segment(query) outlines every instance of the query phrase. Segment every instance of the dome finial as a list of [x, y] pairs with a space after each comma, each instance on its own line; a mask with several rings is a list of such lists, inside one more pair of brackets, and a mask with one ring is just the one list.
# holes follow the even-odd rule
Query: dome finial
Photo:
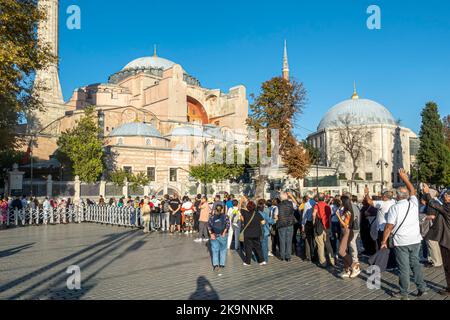
[[353, 101], [354, 100], [359, 99], [359, 97], [357, 93], [356, 85], [356, 81], [354, 81], [354, 92], [352, 96]]
[[157, 57], [157, 47], [155, 43], [154, 48], [154, 52], [153, 56], [156, 57]]

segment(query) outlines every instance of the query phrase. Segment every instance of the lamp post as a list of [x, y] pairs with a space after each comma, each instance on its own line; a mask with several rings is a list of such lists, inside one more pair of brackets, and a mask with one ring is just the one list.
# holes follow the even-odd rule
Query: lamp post
[[206, 180], [207, 174], [207, 146], [210, 144], [214, 144], [214, 141], [212, 140], [208, 140], [204, 139], [203, 143], [202, 141], [203, 146], [204, 160], [204, 177], [203, 184], [204, 194], [206, 198], [207, 196], [207, 184]]
[[388, 164], [384, 159], [380, 159], [376, 164], [379, 169], [380, 167], [381, 175], [381, 192], [383, 192], [384, 186], [384, 168], [388, 168]]

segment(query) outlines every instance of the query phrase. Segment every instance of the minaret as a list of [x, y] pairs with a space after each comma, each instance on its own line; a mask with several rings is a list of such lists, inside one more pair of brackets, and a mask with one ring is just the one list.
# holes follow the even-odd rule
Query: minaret
[[64, 114], [64, 101], [61, 88], [58, 71], [58, 18], [59, 0], [39, 0], [38, 5], [41, 10], [45, 11], [46, 15], [46, 20], [40, 21], [38, 25], [37, 35], [39, 44], [45, 44], [49, 46], [51, 54], [57, 59], [48, 65], [46, 69], [36, 71], [35, 84], [40, 87], [38, 93], [41, 100], [46, 110], [42, 112], [37, 111], [35, 116], [39, 122], [39, 127], [43, 127]]
[[356, 85], [356, 81], [354, 81], [354, 92], [352, 96], [352, 100], [356, 100], [360, 98], [359, 97], [357, 93]]
[[287, 49], [287, 43], [285, 39], [284, 46], [284, 50], [283, 67], [282, 73], [283, 79], [284, 79], [288, 81], [290, 80], [289, 71], [289, 67]]

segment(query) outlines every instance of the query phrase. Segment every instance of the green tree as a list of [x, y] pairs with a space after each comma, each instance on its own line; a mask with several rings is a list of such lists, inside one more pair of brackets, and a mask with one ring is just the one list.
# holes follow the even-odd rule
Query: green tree
[[85, 115], [77, 122], [75, 127], [63, 133], [58, 140], [57, 144], [59, 149], [57, 153], [58, 160], [62, 162], [70, 160], [66, 167], [72, 168], [73, 175], [78, 175], [81, 181], [92, 183], [96, 182], [105, 169], [103, 143], [99, 136], [100, 130], [97, 124], [94, 120], [94, 115], [95, 111], [94, 107], [89, 107], [85, 109]]
[[[36, 24], [41, 20], [45, 19], [45, 12], [38, 9], [37, 1], [23, 0], [0, 0], [0, 115], [0, 143], [3, 151], [17, 149], [24, 141], [16, 132], [16, 127], [23, 118], [33, 110], [43, 107], [33, 87], [33, 83], [36, 70], [44, 69], [56, 58], [51, 53], [49, 45], [42, 43], [38, 44], [36, 30]], [[38, 83], [34, 87], [39, 87]]]
[[130, 173], [122, 169], [120, 169], [109, 173], [109, 181], [114, 183], [115, 185], [119, 187], [123, 187], [125, 184], [125, 179], [126, 177], [129, 182], [130, 177]]
[[444, 117], [442, 121], [443, 121], [444, 127], [444, 133], [447, 147], [450, 149], [450, 115], [448, 115]]
[[[203, 164], [192, 166], [190, 166], [189, 173], [191, 177], [203, 183], [212, 183], [213, 180], [220, 181], [231, 180], [235, 180], [242, 176], [246, 167], [245, 164], [239, 164], [237, 160], [238, 154], [237, 150], [238, 149], [234, 148], [234, 159], [235, 161], [231, 164], [226, 164], [226, 159], [227, 149], [223, 147], [222, 154], [222, 164], [218, 163], [206, 163], [206, 172], [205, 169], [205, 165]], [[215, 157], [215, 152], [211, 152], [211, 157]]]
[[[254, 101], [250, 106], [250, 113], [246, 124], [257, 130], [268, 129], [268, 149], [271, 149], [270, 140], [271, 142], [270, 130], [274, 129], [278, 130], [279, 150], [283, 162], [287, 169], [287, 174], [297, 179], [303, 178], [307, 174], [309, 167], [309, 157], [303, 146], [295, 137], [293, 133], [293, 129], [294, 125], [306, 104], [306, 91], [301, 83], [294, 81], [288, 81], [280, 77], [275, 77], [262, 84], [260, 94], [257, 96], [252, 95]], [[256, 192], [256, 196], [263, 196], [263, 189], [267, 179], [267, 169], [264, 164], [260, 164]]]
[[419, 165], [419, 176], [422, 181], [434, 184], [450, 184], [450, 151], [445, 142], [444, 127], [440, 117], [437, 104], [433, 102], [428, 102], [423, 110], [421, 114], [422, 118], [422, 123], [419, 135], [420, 141], [420, 146], [417, 158]]
[[133, 192], [135, 192], [137, 191], [139, 187], [141, 187], [145, 186], [149, 184], [150, 180], [147, 175], [147, 174], [143, 172], [139, 172], [139, 173], [132, 175], [134, 174], [130, 174], [129, 178], [128, 178], [130, 182], [130, 187]]

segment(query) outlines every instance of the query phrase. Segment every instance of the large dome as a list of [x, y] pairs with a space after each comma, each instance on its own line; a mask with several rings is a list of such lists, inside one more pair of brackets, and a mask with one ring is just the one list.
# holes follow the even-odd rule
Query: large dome
[[352, 125], [362, 125], [383, 124], [396, 125], [396, 121], [390, 111], [382, 105], [374, 101], [366, 99], [349, 99], [337, 104], [328, 111], [322, 119], [319, 124], [317, 131], [320, 131], [327, 128], [335, 128], [344, 126], [343, 121], [349, 114], [349, 120]]
[[134, 60], [127, 64], [123, 69], [124, 70], [130, 69], [151, 68], [163, 69], [164, 70], [171, 68], [175, 63], [167, 59], [155, 56], [150, 56], [152, 57], [142, 57]]

